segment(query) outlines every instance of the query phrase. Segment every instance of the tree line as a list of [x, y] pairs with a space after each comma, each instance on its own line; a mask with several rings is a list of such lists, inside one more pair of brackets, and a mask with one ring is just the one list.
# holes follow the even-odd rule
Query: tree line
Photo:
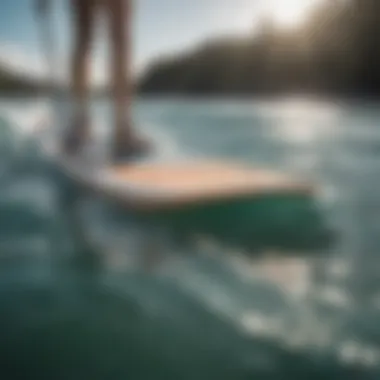
[[258, 31], [243, 38], [229, 38], [217, 39], [206, 43], [196, 49], [175, 57], [165, 59], [152, 63], [138, 85], [141, 92], [151, 94], [224, 95], [237, 95], [294, 93], [339, 94], [350, 96], [380, 96], [380, 0], [326, 0], [314, 7], [303, 24], [288, 30], [280, 29], [269, 17], [262, 19]]

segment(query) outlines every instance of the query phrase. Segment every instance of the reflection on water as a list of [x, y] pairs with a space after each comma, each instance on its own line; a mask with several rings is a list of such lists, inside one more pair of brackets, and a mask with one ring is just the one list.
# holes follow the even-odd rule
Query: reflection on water
[[[141, 102], [136, 106], [136, 116], [145, 132], [155, 137], [165, 156], [185, 154], [229, 157], [305, 175], [320, 184], [323, 198], [326, 219], [339, 233], [339, 239], [333, 248], [313, 257], [274, 258], [274, 250], [264, 259], [253, 261], [244, 254], [222, 245], [200, 244], [195, 248], [174, 246], [156, 272], [149, 275], [138, 269], [140, 228], [101, 200], [87, 198], [80, 205], [80, 216], [91, 244], [79, 245], [75, 238], [76, 228], [60, 200], [64, 188], [57, 188], [57, 178], [27, 135], [41, 119], [46, 103], [7, 103], [0, 106], [1, 157], [0, 192], [0, 323], [1, 332], [0, 351], [2, 359], [1, 378], [124, 379], [238, 379], [259, 378], [282, 379], [311, 376], [315, 378], [371, 378], [377, 374], [380, 357], [378, 320], [379, 296], [377, 277], [378, 220], [375, 210], [380, 199], [376, 192], [380, 163], [377, 151], [371, 148], [380, 135], [375, 126], [380, 117], [373, 109], [370, 115], [355, 106], [345, 109], [317, 104], [218, 103]], [[94, 106], [95, 117], [106, 124], [107, 104]], [[104, 138], [108, 131], [98, 126], [97, 133]]]

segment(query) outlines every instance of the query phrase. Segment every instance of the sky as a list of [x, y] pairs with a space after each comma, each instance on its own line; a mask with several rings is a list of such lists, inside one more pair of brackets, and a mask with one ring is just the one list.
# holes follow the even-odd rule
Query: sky
[[[141, 72], [151, 60], [163, 55], [170, 54], [187, 49], [206, 39], [227, 34], [238, 34], [247, 33], [254, 28], [255, 23], [259, 18], [266, 4], [275, 1], [277, 6], [272, 9], [279, 9], [279, 2], [286, 6], [282, 13], [288, 9], [291, 2], [299, 4], [317, 0], [135, 0], [134, 37], [134, 55], [133, 60], [135, 73]], [[16, 70], [40, 77], [46, 76], [47, 67], [41, 40], [43, 23], [36, 20], [34, 9], [34, 0], [0, 0], [0, 63], [12, 66]], [[68, 0], [50, 0], [54, 3], [53, 24], [50, 34], [57, 52], [58, 59], [55, 65], [59, 76], [63, 78], [67, 75], [71, 39], [70, 28], [70, 20], [68, 16]], [[94, 46], [93, 61], [93, 80], [98, 83], [105, 81], [107, 69], [106, 63], [107, 51], [105, 42], [107, 36], [104, 29], [104, 24], [99, 23]]]

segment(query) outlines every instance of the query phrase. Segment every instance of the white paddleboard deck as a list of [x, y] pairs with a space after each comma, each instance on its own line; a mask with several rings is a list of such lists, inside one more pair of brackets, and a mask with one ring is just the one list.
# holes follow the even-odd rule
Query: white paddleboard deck
[[141, 209], [150, 208], [164, 208], [191, 204], [207, 203], [217, 200], [225, 200], [238, 199], [244, 197], [257, 197], [268, 194], [313, 194], [313, 188], [310, 184], [282, 173], [249, 166], [228, 161], [190, 159], [178, 161], [163, 161], [153, 157], [149, 157], [143, 160], [133, 160], [127, 163], [115, 165], [110, 164], [98, 147], [92, 145], [80, 155], [70, 156], [59, 153], [55, 144], [51, 145], [43, 144], [46, 152], [53, 159], [64, 174], [79, 184], [106, 196], [117, 199], [133, 208]]

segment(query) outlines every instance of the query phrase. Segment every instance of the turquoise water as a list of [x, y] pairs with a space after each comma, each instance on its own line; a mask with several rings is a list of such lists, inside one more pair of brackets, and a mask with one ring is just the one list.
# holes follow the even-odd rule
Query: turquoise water
[[[296, 99], [272, 102], [256, 101], [222, 101], [138, 100], [135, 106], [135, 117], [141, 130], [153, 138], [158, 147], [158, 155], [175, 159], [186, 156], [231, 158], [300, 175], [318, 184], [320, 205], [328, 224], [339, 234], [336, 243], [317, 263], [312, 260], [272, 261], [271, 273], [260, 263], [254, 264], [228, 247], [199, 245], [195, 252], [172, 251], [154, 275], [136, 270], [136, 260], [140, 228], [99, 199], [87, 197], [78, 208], [91, 244], [78, 245], [75, 238], [78, 227], [60, 201], [61, 191], [44, 157], [39, 154], [31, 133], [44, 120], [48, 107], [46, 100], [2, 100], [0, 104], [1, 161], [0, 172], [0, 327], [1, 379], [237, 379], [350, 378], [377, 378], [380, 364], [380, 331], [377, 325], [380, 303], [378, 287], [380, 199], [378, 193], [380, 173], [380, 111], [373, 105], [320, 103]], [[96, 137], [107, 138], [111, 110], [106, 102], [98, 101], [93, 104]], [[310, 269], [317, 266], [317, 270], [312, 277]]]

